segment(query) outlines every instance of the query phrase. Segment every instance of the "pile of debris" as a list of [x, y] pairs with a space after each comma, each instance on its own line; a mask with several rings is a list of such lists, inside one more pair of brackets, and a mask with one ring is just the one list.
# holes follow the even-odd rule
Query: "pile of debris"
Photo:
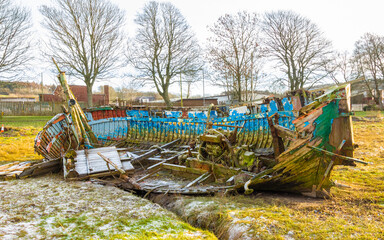
[[57, 172], [61, 170], [60, 160], [54, 160], [52, 161], [43, 161], [33, 162], [29, 161], [25, 162], [15, 162], [6, 164], [0, 166], [0, 180], [22, 179], [22, 178], [38, 176], [44, 174], [52, 172]]

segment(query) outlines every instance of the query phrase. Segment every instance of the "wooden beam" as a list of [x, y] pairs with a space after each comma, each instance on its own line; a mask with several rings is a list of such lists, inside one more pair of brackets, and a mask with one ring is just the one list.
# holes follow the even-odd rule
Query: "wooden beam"
[[164, 163], [169, 162], [175, 160], [179, 159], [178, 158], [181, 154], [177, 155], [176, 155], [161, 161], [147, 168], [147, 170], [152, 169], [156, 167], [160, 166]]
[[[276, 125], [278, 125], [278, 117], [279, 117], [277, 113], [276, 113], [271, 116], [272, 117], [267, 117], [268, 123], [271, 131], [273, 146], [275, 159], [276, 158], [285, 151], [284, 143], [282, 139], [278, 134], [278, 132], [275, 126]], [[275, 124], [271, 121], [274, 116]]]
[[160, 171], [161, 169], [162, 168], [157, 168], [159, 169], [156, 169], [140, 178], [135, 182], [137, 183], [147, 178]]
[[205, 170], [204, 170], [193, 168], [188, 167], [180, 165], [164, 163], [163, 162], [162, 167], [165, 169], [167, 169], [181, 172], [185, 172], [195, 174], [203, 174], [209, 171]]
[[184, 189], [188, 188], [194, 185], [200, 181], [202, 179], [211, 174], [208, 172], [207, 172], [203, 174], [188, 184], [184, 187]]
[[122, 174], [126, 174], [126, 172], [122, 169], [119, 168], [116, 164], [106, 157], [99, 152], [96, 153], [105, 161], [109, 164], [110, 164], [118, 171]]
[[333, 157], [334, 156], [338, 158], [343, 160], [352, 161], [366, 165], [368, 165], [368, 162], [363, 161], [355, 158], [344, 156], [334, 153], [328, 151], [317, 147], [307, 145], [307, 147], [311, 148], [315, 150], [326, 154]]
[[275, 129], [276, 129], [279, 136], [282, 137], [287, 138], [287, 137], [295, 139], [299, 138], [298, 137], [298, 133], [289, 129], [284, 127], [277, 124], [278, 125], [274, 125]]
[[177, 139], [173, 141], [163, 145], [155, 149], [149, 151], [133, 159], [132, 161], [140, 161], [148, 158], [160, 153], [166, 148], [168, 148], [174, 145], [180, 141], [180, 139]]

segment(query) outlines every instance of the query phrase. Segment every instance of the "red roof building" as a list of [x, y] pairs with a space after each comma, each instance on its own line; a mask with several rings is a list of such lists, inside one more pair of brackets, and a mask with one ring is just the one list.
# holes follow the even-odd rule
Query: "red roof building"
[[[58, 85], [52, 94], [39, 94], [39, 101], [42, 102], [64, 102], [65, 100], [65, 96], [64, 98], [62, 87]], [[69, 85], [69, 86], [73, 93], [77, 101], [86, 105], [88, 101], [87, 87], [86, 86], [76, 85]], [[104, 93], [102, 94], [92, 94], [93, 106], [109, 105], [109, 87], [108, 85], [104, 85]]]

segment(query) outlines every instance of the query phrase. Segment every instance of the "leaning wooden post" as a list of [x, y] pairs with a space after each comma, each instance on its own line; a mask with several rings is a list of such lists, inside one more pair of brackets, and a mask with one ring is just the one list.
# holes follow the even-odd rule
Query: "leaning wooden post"
[[88, 121], [85, 115], [77, 101], [67, 82], [65, 75], [65, 72], [61, 71], [54, 59], [52, 59], [59, 72], [58, 78], [64, 92], [64, 94], [69, 105], [69, 112], [71, 115], [74, 126], [79, 143], [83, 140], [86, 145], [90, 146], [95, 143], [97, 143], [97, 139], [91, 128], [88, 123]]
[[[285, 149], [284, 144], [282, 139], [278, 134], [278, 132], [275, 126], [276, 125], [278, 125], [278, 117], [279, 117], [278, 113], [274, 113], [273, 115], [269, 117], [267, 115], [267, 120], [269, 125], [272, 137], [272, 141], [273, 145], [275, 160], [283, 151], [284, 153]], [[275, 121], [275, 125], [274, 126], [272, 119], [274, 117], [275, 117]]]

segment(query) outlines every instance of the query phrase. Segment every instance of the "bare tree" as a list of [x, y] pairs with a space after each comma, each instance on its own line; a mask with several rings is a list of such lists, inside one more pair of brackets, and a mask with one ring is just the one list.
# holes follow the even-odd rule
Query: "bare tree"
[[31, 20], [30, 13], [25, 9], [15, 6], [8, 0], [0, 0], [0, 75], [2, 78], [12, 80], [21, 72], [25, 69], [26, 65], [31, 58], [29, 51], [31, 46], [30, 39], [31, 34], [30, 30], [31, 26]]
[[96, 80], [111, 76], [118, 65], [122, 50], [122, 28], [124, 21], [124, 13], [115, 5], [106, 0], [54, 0], [55, 6], [50, 6], [44, 5], [40, 8], [40, 12], [44, 15], [45, 19], [42, 24], [50, 33], [51, 38], [47, 45], [47, 50], [46, 55], [54, 57], [58, 63], [66, 68], [74, 76], [83, 80], [87, 86], [88, 102], [88, 106], [92, 106], [92, 88]]
[[201, 68], [200, 71], [196, 71], [194, 74], [186, 75], [182, 75], [180, 76], [181, 80], [181, 82], [183, 85], [182, 89], [184, 93], [184, 89], [186, 91], [186, 95], [185, 98], [187, 98], [187, 99], [191, 97], [192, 86], [201, 81], [203, 77], [203, 71]]
[[324, 38], [323, 34], [317, 26], [308, 19], [290, 11], [278, 11], [265, 14], [263, 24], [263, 31], [267, 37], [265, 42], [268, 47], [270, 56], [277, 62], [277, 65], [286, 76], [279, 79], [278, 80], [284, 83], [291, 90], [296, 90], [302, 88], [307, 85], [312, 85], [324, 79], [329, 73], [325, 70], [325, 66], [331, 59], [331, 42]]
[[[180, 84], [183, 85], [179, 87], [181, 87], [181, 93], [183, 97], [184, 98], [188, 99], [189, 98], [191, 93], [191, 89], [192, 85], [198, 81], [198, 76], [197, 74], [193, 74], [195, 75], [185, 76], [180, 75]], [[183, 95], [184, 90], [186, 90], [186, 95], [187, 96]], [[186, 89], [185, 88], [186, 85]]]
[[201, 63], [199, 59], [201, 51], [194, 34], [185, 19], [177, 8], [170, 3], [160, 3], [152, 1], [145, 5], [143, 9], [136, 17], [135, 21], [138, 25], [138, 29], [133, 43], [128, 49], [127, 55], [129, 62], [136, 70], [138, 74], [136, 78], [152, 84], [156, 87], [157, 92], [161, 95], [168, 107], [172, 106], [169, 96], [169, 86], [179, 80], [179, 74], [187, 75], [192, 75], [201, 68]]
[[377, 105], [383, 108], [382, 95], [382, 88], [384, 84], [384, 37], [376, 35], [377, 34], [366, 33], [355, 43], [354, 60], [357, 66], [358, 75], [364, 77], [364, 81], [369, 93], [374, 99]]
[[117, 96], [120, 99], [127, 100], [131, 102], [133, 102], [136, 98], [140, 96], [141, 92], [140, 94], [139, 90], [141, 86], [141, 85], [134, 81], [125, 81], [121, 86], [116, 88]]
[[341, 79], [345, 82], [347, 82], [357, 78], [356, 69], [356, 64], [351, 57], [348, 52], [344, 51], [346, 52], [340, 53], [339, 53], [337, 58], [335, 59], [338, 59], [338, 62], [336, 71], [340, 73], [341, 77]]
[[215, 24], [208, 29], [212, 35], [208, 40], [208, 58], [212, 66], [219, 74], [220, 78], [215, 82], [221, 85], [229, 91], [231, 91], [236, 99], [241, 102], [245, 93], [245, 100], [248, 100], [248, 87], [253, 85], [253, 77], [258, 70], [257, 67], [262, 55], [259, 45], [259, 19], [255, 13], [248, 13], [244, 11], [233, 15], [227, 14], [219, 18]]
[[340, 53], [339, 52], [335, 52], [334, 56], [325, 66], [325, 70], [329, 75], [330, 78], [337, 84], [339, 84], [347, 82], [357, 78], [357, 74], [356, 63], [347, 51]]
[[197, 79], [193, 77], [190, 77], [186, 79], [185, 82], [186, 84], [187, 82], [187, 93], [186, 97], [187, 99], [190, 98], [191, 94], [191, 86], [195, 83], [196, 83], [198, 79]]

